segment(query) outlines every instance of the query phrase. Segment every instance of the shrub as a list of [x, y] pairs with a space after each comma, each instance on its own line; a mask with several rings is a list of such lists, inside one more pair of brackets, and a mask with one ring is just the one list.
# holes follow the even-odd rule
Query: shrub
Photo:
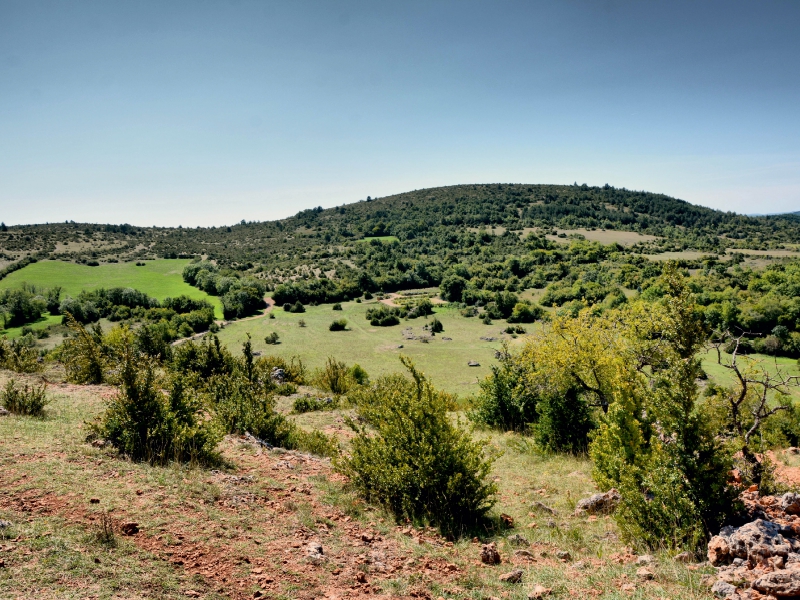
[[374, 308], [367, 309], [366, 316], [372, 326], [391, 326], [399, 324], [401, 317], [405, 316], [406, 312], [402, 307], [389, 307], [382, 304]]
[[523, 431], [538, 419], [537, 405], [538, 397], [525, 389], [523, 372], [514, 362], [505, 347], [500, 358], [500, 365], [491, 365], [491, 374], [480, 383], [480, 392], [473, 402], [473, 407], [467, 416], [473, 421], [479, 424], [507, 431]]
[[191, 388], [186, 386], [183, 378], [178, 376], [164, 382], [170, 391], [166, 394], [162, 391], [154, 360], [141, 354], [128, 345], [120, 364], [120, 388], [106, 410], [92, 426], [92, 433], [107, 440], [123, 454], [135, 461], [146, 461], [155, 464], [165, 464], [171, 461], [210, 463], [216, 461], [215, 447], [221, 438], [221, 432], [206, 418], [199, 395]]
[[369, 291], [365, 291], [363, 297], [364, 295], [364, 299], [369, 300], [373, 298], [374, 297]]
[[271, 333], [267, 335], [264, 339], [265, 343], [269, 345], [275, 345], [279, 343], [279, 336], [277, 332], [271, 332]]
[[306, 323], [304, 319], [300, 319], [299, 321], [298, 319], [298, 326], [303, 328], [306, 327]]
[[339, 303], [335, 303], [332, 308], [332, 310], [338, 311], [342, 311], [342, 305]]
[[329, 331], [345, 331], [347, 324], [347, 319], [339, 319], [332, 322], [329, 327]]
[[29, 416], [40, 417], [44, 415], [44, 409], [51, 401], [46, 395], [46, 385], [37, 386], [25, 384], [22, 388], [18, 387], [15, 380], [11, 379], [7, 383], [5, 387], [0, 393], [0, 405], [13, 414]]
[[339, 404], [338, 400], [334, 398], [325, 400], [311, 396], [302, 396], [295, 399], [293, 403], [293, 411], [296, 413], [304, 413], [325, 410], [331, 410], [338, 408]]
[[296, 313], [303, 313], [305, 312], [305, 308], [303, 304], [299, 301], [298, 301], [291, 307], [291, 312]]
[[337, 439], [333, 436], [328, 436], [322, 432], [316, 429], [309, 432], [298, 428], [293, 431], [291, 438], [291, 447], [320, 456], [335, 457], [340, 454], [340, 447]]
[[537, 445], [543, 449], [551, 452], [582, 453], [586, 451], [588, 447], [590, 433], [596, 428], [591, 409], [584, 398], [579, 394], [579, 390], [572, 388], [563, 393], [545, 396], [539, 399], [536, 407], [538, 419], [533, 428]]
[[99, 326], [95, 325], [90, 332], [67, 312], [64, 316], [73, 336], [65, 340], [61, 348], [60, 357], [65, 367], [67, 381], [79, 384], [99, 384], [104, 382], [107, 359], [103, 351], [103, 334]]
[[369, 377], [367, 371], [357, 364], [355, 364], [350, 368], [348, 373], [350, 377], [356, 384], [361, 385], [366, 385], [369, 381]]
[[495, 502], [496, 485], [487, 480], [493, 459], [485, 455], [486, 442], [473, 441], [469, 433], [451, 422], [447, 412], [453, 402], [451, 397], [435, 390], [404, 356], [401, 360], [409, 371], [411, 379], [398, 375], [383, 377], [373, 386], [357, 394], [357, 412], [372, 428], [349, 423], [356, 433], [351, 454], [335, 461], [336, 468], [348, 477], [358, 492], [369, 501], [385, 505], [399, 520], [408, 518], [418, 522], [432, 522], [448, 535], [458, 535], [479, 524]]
[[540, 306], [532, 305], [525, 303], [517, 303], [514, 307], [510, 315], [507, 319], [508, 323], [531, 323], [542, 318], [544, 315], [544, 311]]
[[315, 382], [319, 388], [330, 392], [334, 394], [345, 394], [350, 389], [352, 382], [347, 365], [343, 362], [338, 361], [331, 357], [328, 357], [325, 367], [317, 372]]
[[444, 331], [443, 324], [437, 319], [439, 318], [434, 317], [431, 322], [429, 328], [432, 333], [439, 333]]
[[35, 349], [25, 344], [22, 339], [13, 340], [9, 341], [5, 338], [0, 338], [0, 368], [6, 369], [20, 373], [34, 373], [42, 370], [43, 365], [40, 361]]

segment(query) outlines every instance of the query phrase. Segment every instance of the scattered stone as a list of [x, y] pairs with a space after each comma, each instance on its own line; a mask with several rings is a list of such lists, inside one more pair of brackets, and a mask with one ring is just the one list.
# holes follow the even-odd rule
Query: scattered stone
[[612, 488], [609, 492], [594, 494], [588, 498], [580, 499], [576, 505], [575, 514], [577, 516], [584, 514], [607, 514], [612, 512], [620, 502], [621, 497], [618, 491]]
[[711, 589], [712, 593], [719, 598], [726, 598], [736, 593], [737, 588], [733, 585], [722, 580], [718, 580], [712, 585]]
[[535, 559], [535, 557], [533, 553], [527, 550], [521, 549], [520, 550], [516, 550], [514, 554], [516, 556], [528, 559]]
[[404, 345], [402, 344], [399, 345], [395, 348], [399, 349], [403, 349], [404, 347]]
[[630, 583], [626, 583], [621, 586], [621, 591], [628, 593], [630, 593], [635, 592], [636, 588], [635, 584]]
[[367, 580], [366, 573], [362, 572], [360, 572], [356, 574], [356, 581], [359, 583], [363, 583], [361, 584], [367, 583]]
[[567, 561], [571, 561], [572, 558], [570, 552], [566, 551], [559, 551], [556, 553], [556, 557], [560, 560]]
[[636, 572], [637, 578], [644, 580], [650, 580], [654, 579], [654, 574], [651, 570], [646, 567], [640, 567]]
[[513, 528], [514, 526], [514, 519], [510, 515], [503, 513], [500, 515], [500, 519], [503, 524], [506, 528]]
[[777, 570], [763, 575], [751, 583], [752, 588], [764, 594], [768, 594], [781, 598], [794, 598], [800, 596], [800, 572], [793, 570]]
[[528, 595], [528, 600], [539, 600], [544, 597], [549, 595], [553, 592], [551, 588], [546, 588], [538, 583], [534, 588]]
[[12, 524], [10, 521], [4, 520], [0, 520], [0, 529], [4, 529], [9, 528], [13, 525]]
[[519, 534], [514, 534], [507, 537], [509, 543], [515, 546], [526, 546], [526, 547], [530, 546], [530, 542], [523, 536]]
[[719, 536], [713, 536], [708, 545], [707, 557], [712, 566], [719, 566], [726, 563], [730, 555], [730, 550], [728, 542], [723, 536], [717, 535]]
[[785, 451], [787, 452], [785, 453], [797, 455], [795, 454], [800, 454], [800, 448], [796, 447], [790, 447]]
[[127, 536], [131, 536], [139, 533], [138, 523], [133, 522], [130, 522], [122, 524], [121, 529], [122, 533]]
[[652, 555], [642, 555], [637, 557], [636, 562], [637, 565], [644, 566], [650, 565], [654, 563], [655, 559]]
[[0, 406], [0, 416], [5, 416], [10, 415], [10, 412], [6, 409], [4, 407]]
[[280, 384], [284, 383], [286, 379], [286, 375], [284, 369], [278, 367], [274, 367], [271, 372], [271, 377], [272, 381]]
[[691, 563], [693, 559], [693, 555], [689, 552], [682, 552], [675, 556], [674, 560], [679, 563]]
[[705, 574], [701, 576], [700, 582], [699, 582], [701, 586], [707, 588], [711, 588], [716, 580], [715, 576], [711, 574]]
[[781, 508], [786, 513], [796, 515], [800, 514], [800, 494], [788, 492], [781, 497]]
[[572, 567], [577, 570], [582, 570], [586, 569], [588, 565], [583, 561], [578, 561], [574, 563], [573, 563]]
[[733, 531], [728, 542], [731, 556], [741, 558], [755, 562], [760, 562], [771, 556], [781, 555], [785, 557], [792, 550], [791, 546], [782, 535], [782, 529], [778, 524], [760, 519], [755, 520]]
[[549, 519], [545, 523], [548, 528], [556, 528], [558, 525], [555, 520]]
[[471, 360], [468, 362], [468, 366], [471, 367], [478, 367], [481, 365], [477, 361]]
[[307, 547], [306, 554], [307, 557], [312, 564], [318, 565], [322, 563], [325, 559], [323, 547], [319, 542], [310, 542]]
[[196, 598], [200, 598], [201, 596], [200, 592], [193, 590], [188, 590], [184, 592], [185, 597]]
[[452, 338], [448, 337], [444, 337], [444, 335], [441, 339], [444, 341], [452, 341]]
[[539, 501], [534, 501], [530, 506], [531, 509], [540, 511], [548, 513], [552, 515], [556, 515], [557, 511], [550, 507]]
[[499, 553], [494, 542], [487, 544], [483, 544], [481, 548], [480, 558], [482, 563], [487, 564], [498, 564], [502, 561]]
[[523, 570], [519, 569], [512, 570], [513, 571], [500, 575], [499, 580], [501, 582], [516, 584], [521, 582], [523, 575]]

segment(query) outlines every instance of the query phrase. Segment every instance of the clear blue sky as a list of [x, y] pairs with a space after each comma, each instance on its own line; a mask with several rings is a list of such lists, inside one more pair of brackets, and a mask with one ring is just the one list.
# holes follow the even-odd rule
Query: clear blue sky
[[750, 214], [800, 210], [800, 1], [643, 1], [443, 2], [223, 1], [49, 2], [0, 0], [0, 219], [10, 224], [66, 220], [195, 226], [279, 218], [313, 206], [328, 206], [425, 187], [463, 183], [501, 182], [606, 184], [666, 193], [696, 203]]

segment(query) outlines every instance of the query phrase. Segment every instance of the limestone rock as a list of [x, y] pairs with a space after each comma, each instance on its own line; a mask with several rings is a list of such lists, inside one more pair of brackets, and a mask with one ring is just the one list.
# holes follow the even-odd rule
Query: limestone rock
[[727, 598], [734, 595], [736, 592], [736, 587], [722, 580], [717, 580], [711, 588], [712, 593], [719, 598]]
[[773, 522], [756, 519], [755, 521], [748, 523], [737, 529], [731, 534], [729, 544], [731, 556], [746, 559], [753, 563], [762, 562], [773, 556], [787, 556], [792, 550], [791, 546], [782, 535], [782, 527]]
[[793, 598], [800, 597], [800, 573], [795, 570], [778, 570], [761, 576], [752, 583], [752, 588], [764, 594], [769, 594], [778, 598]]
[[617, 490], [612, 488], [609, 492], [594, 494], [588, 498], [580, 499], [576, 505], [575, 514], [577, 516], [584, 514], [608, 514], [614, 510], [621, 500], [621, 496]]
[[788, 492], [781, 497], [781, 507], [785, 513], [796, 515], [800, 514], [800, 494]]
[[530, 542], [523, 536], [519, 534], [514, 534], [507, 537], [509, 543], [515, 546], [523, 546], [527, 547], [530, 546]]
[[499, 581], [507, 583], [519, 583], [522, 581], [523, 573], [522, 569], [516, 569], [512, 571], [504, 574], [499, 577]]
[[482, 563], [489, 564], [498, 564], [501, 562], [501, 558], [496, 546], [496, 544], [492, 542], [492, 543], [482, 545], [481, 549], [480, 558]]
[[727, 563], [730, 557], [730, 548], [727, 540], [722, 536], [717, 535], [712, 537], [708, 545], [707, 557], [712, 566], [719, 566]]
[[636, 571], [636, 575], [639, 579], [646, 580], [650, 580], [654, 579], [655, 575], [651, 570], [646, 567], [641, 567]]
[[653, 564], [655, 562], [655, 558], [651, 555], [639, 555], [636, 560], [636, 564], [641, 566], [645, 566]]
[[533, 589], [528, 595], [528, 600], [539, 600], [551, 594], [553, 589], [543, 587], [544, 586], [537, 584]]

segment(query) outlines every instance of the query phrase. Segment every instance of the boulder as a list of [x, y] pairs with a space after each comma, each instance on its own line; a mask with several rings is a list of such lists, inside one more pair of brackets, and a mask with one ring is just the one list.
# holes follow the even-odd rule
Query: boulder
[[788, 514], [796, 515], [800, 514], [800, 494], [788, 492], [781, 497], [780, 505], [783, 511]]
[[507, 583], [519, 583], [522, 581], [523, 573], [522, 569], [516, 569], [512, 571], [504, 574], [499, 577], [499, 581]]
[[655, 562], [655, 558], [651, 555], [647, 554], [645, 555], [641, 555], [637, 557], [636, 562], [637, 565], [644, 566], [650, 565]]
[[306, 556], [311, 563], [317, 565], [322, 564], [325, 560], [323, 546], [318, 542], [310, 542], [306, 549]]
[[588, 498], [580, 499], [576, 505], [575, 514], [577, 516], [584, 514], [608, 514], [614, 510], [621, 500], [621, 496], [617, 490], [612, 488], [609, 492], [594, 494]]
[[647, 581], [654, 579], [655, 575], [651, 570], [646, 567], [641, 567], [636, 571], [636, 575], [639, 579]]
[[752, 563], [766, 562], [770, 557], [777, 556], [786, 557], [792, 550], [791, 544], [782, 535], [783, 528], [778, 524], [760, 519], [756, 519], [755, 521], [748, 523], [737, 529], [731, 534], [728, 544], [730, 548], [730, 556], [748, 560]]
[[717, 580], [711, 588], [712, 593], [719, 598], [727, 598], [733, 596], [736, 592], [737, 588], [731, 584], [721, 580]]
[[774, 596], [778, 598], [795, 598], [800, 597], [800, 572], [793, 570], [777, 570], [761, 576], [752, 583], [752, 588], [762, 593]]
[[485, 564], [498, 564], [501, 562], [501, 558], [496, 546], [496, 544], [492, 542], [492, 543], [482, 545], [481, 550], [480, 557], [481, 561]]
[[530, 542], [523, 536], [519, 534], [514, 534], [507, 537], [508, 542], [515, 546], [530, 546]]

